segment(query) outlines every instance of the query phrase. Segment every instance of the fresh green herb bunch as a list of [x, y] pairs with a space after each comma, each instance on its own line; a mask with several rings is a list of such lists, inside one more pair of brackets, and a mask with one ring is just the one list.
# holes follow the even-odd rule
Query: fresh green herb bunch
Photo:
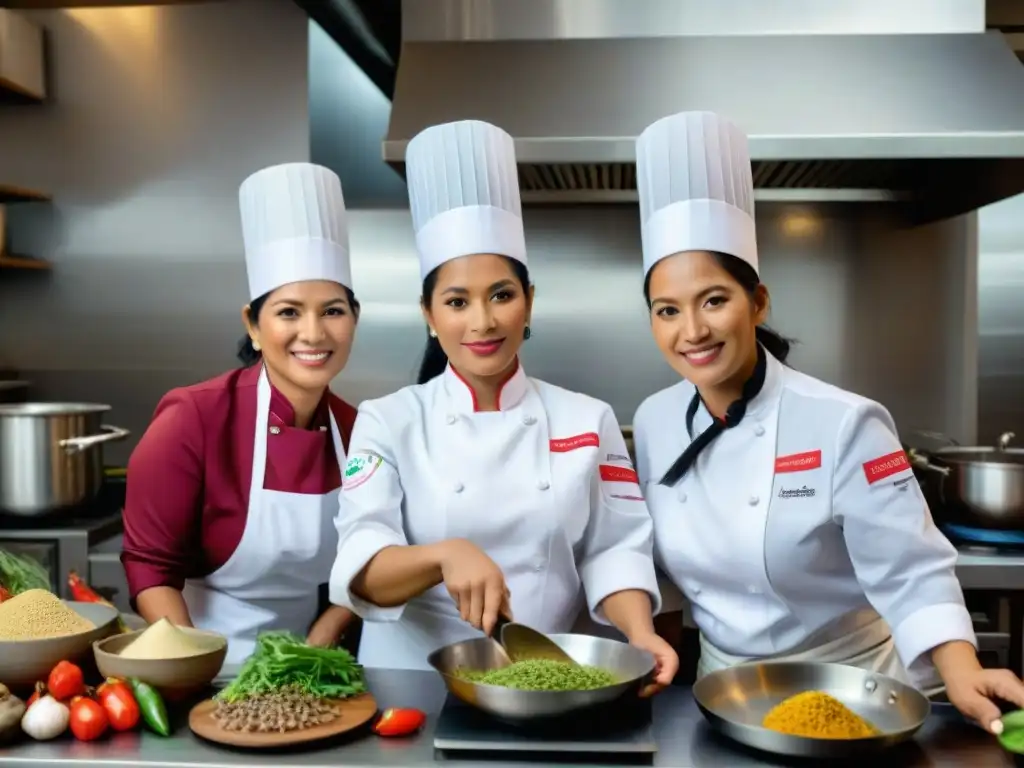
[[244, 663], [237, 677], [217, 695], [218, 699], [228, 702], [236, 702], [256, 695], [274, 693], [289, 685], [304, 693], [322, 699], [341, 699], [357, 695], [366, 691], [363, 670], [351, 653], [342, 648], [320, 648], [308, 646], [300, 637], [287, 632], [269, 632], [258, 635], [255, 652]]
[[579, 666], [560, 661], [540, 659], [518, 661], [502, 668], [485, 671], [459, 670], [456, 675], [468, 681], [523, 690], [542, 691], [577, 691], [590, 690], [615, 685], [617, 681], [613, 675], [605, 670], [589, 666]]
[[51, 590], [50, 578], [46, 569], [30, 556], [19, 557], [0, 548], [0, 585], [6, 588], [10, 592], [11, 596], [15, 596], [31, 589]]

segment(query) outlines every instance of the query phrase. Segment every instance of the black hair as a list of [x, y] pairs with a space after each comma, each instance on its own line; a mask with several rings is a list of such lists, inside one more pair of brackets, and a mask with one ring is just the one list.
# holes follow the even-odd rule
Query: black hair
[[[448, 364], [448, 359], [437, 338], [430, 336], [428, 327], [428, 336], [426, 346], [417, 379], [417, 384], [423, 384], [444, 372]], [[441, 265], [432, 270], [423, 280], [422, 287], [421, 302], [426, 309], [430, 309], [432, 298], [437, 282]], [[529, 271], [524, 263], [510, 257], [503, 256], [510, 266], [523, 289], [524, 294], [528, 294], [530, 283]]]
[[[752, 300], [760, 282], [758, 274], [749, 263], [733, 255], [719, 252], [710, 252], [714, 259], [744, 290]], [[758, 325], [755, 330], [756, 340], [774, 357], [784, 364], [790, 352], [792, 342], [765, 325]], [[651, 270], [647, 274], [643, 287], [644, 296], [649, 310], [653, 307], [651, 305], [650, 290]]]
[[[261, 361], [263, 355], [254, 348], [250, 337], [247, 333], [238, 343], [237, 357], [242, 363], [244, 367], [250, 367]], [[258, 325], [260, 312], [272, 292], [272, 290], [251, 301], [247, 310], [247, 316], [249, 321], [254, 327]], [[357, 321], [360, 313], [360, 305], [353, 292], [348, 286], [342, 286], [344, 290], [349, 304]]]

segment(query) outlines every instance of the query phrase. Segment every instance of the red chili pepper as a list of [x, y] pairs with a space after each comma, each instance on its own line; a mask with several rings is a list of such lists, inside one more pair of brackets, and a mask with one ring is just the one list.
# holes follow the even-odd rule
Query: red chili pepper
[[99, 603], [107, 605], [112, 604], [89, 587], [87, 583], [73, 570], [69, 572], [68, 581], [68, 585], [75, 601], [82, 602]]
[[6, 600], [7, 600], [14, 596], [2, 585], [0, 585], [0, 604]]
[[374, 733], [386, 737], [396, 737], [409, 735], [419, 730], [425, 724], [426, 716], [421, 710], [409, 708], [387, 708], [373, 727]]
[[47, 688], [51, 696], [60, 701], [66, 701], [85, 692], [84, 676], [82, 670], [77, 666], [67, 661], [60, 661], [50, 673], [47, 682]]
[[27, 701], [26, 704], [26, 709], [30, 707], [41, 697], [47, 695], [46, 685], [42, 682], [37, 682], [33, 693]]

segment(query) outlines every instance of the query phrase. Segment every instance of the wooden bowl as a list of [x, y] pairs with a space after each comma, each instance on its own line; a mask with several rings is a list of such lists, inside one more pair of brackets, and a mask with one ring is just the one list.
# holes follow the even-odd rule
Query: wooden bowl
[[202, 641], [210, 649], [194, 656], [169, 659], [133, 659], [121, 657], [120, 653], [141, 634], [142, 630], [107, 638], [94, 643], [93, 648], [98, 671], [105, 677], [127, 678], [133, 677], [149, 684], [158, 690], [165, 699], [180, 700], [207, 688], [219, 673], [227, 653], [227, 639], [221, 635], [203, 630], [181, 627], [182, 631]]
[[106, 637], [116, 630], [118, 612], [115, 608], [103, 604], [68, 601], [63, 601], [65, 605], [94, 624], [95, 628], [89, 631], [67, 636], [29, 640], [0, 641], [0, 681], [12, 689], [30, 688], [38, 681], [45, 681], [53, 667], [62, 660], [78, 662], [87, 657], [94, 642]]

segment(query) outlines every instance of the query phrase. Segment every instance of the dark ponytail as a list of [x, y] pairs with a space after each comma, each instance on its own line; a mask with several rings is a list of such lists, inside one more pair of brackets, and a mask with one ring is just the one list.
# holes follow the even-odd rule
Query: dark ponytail
[[[250, 337], [247, 333], [238, 343], [237, 357], [245, 367], [250, 367], [262, 361], [262, 354], [254, 348]], [[264, 294], [251, 302], [248, 307], [247, 318], [254, 328], [258, 326], [260, 312], [273, 291]], [[359, 316], [361, 307], [352, 290], [346, 286], [343, 286], [348, 301], [357, 320]]]
[[[759, 275], [750, 264], [743, 260], [732, 255], [718, 252], [710, 252], [716, 262], [739, 284], [752, 300], [760, 283]], [[791, 350], [792, 341], [785, 338], [765, 325], [758, 325], [755, 330], [756, 340], [774, 357], [780, 362], [785, 363]], [[651, 271], [649, 271], [645, 279], [643, 288], [645, 300], [649, 310], [651, 309], [650, 288]]]
[[429, 335], [429, 328], [426, 347], [417, 378], [417, 384], [423, 384], [441, 374], [447, 366], [448, 359], [437, 338]]
[[784, 364], [791, 350], [791, 342], [767, 326], [761, 325], [755, 329], [756, 340], [774, 357]]
[[[261, 361], [262, 355], [253, 346], [251, 337], [246, 333], [238, 343], [237, 358], [242, 362], [243, 367], [250, 367]], [[257, 327], [260, 313], [270, 295], [269, 291], [250, 302], [247, 311], [247, 318], [252, 327]]]
[[[428, 339], [417, 378], [417, 384], [423, 384], [443, 373], [448, 364], [448, 359], [437, 337], [430, 336], [428, 327]], [[438, 279], [442, 264], [431, 271], [425, 278], [422, 285], [421, 304], [429, 311], [433, 295]], [[524, 292], [528, 295], [530, 281], [528, 269], [521, 261], [507, 257], [503, 257], [509, 264]]]

